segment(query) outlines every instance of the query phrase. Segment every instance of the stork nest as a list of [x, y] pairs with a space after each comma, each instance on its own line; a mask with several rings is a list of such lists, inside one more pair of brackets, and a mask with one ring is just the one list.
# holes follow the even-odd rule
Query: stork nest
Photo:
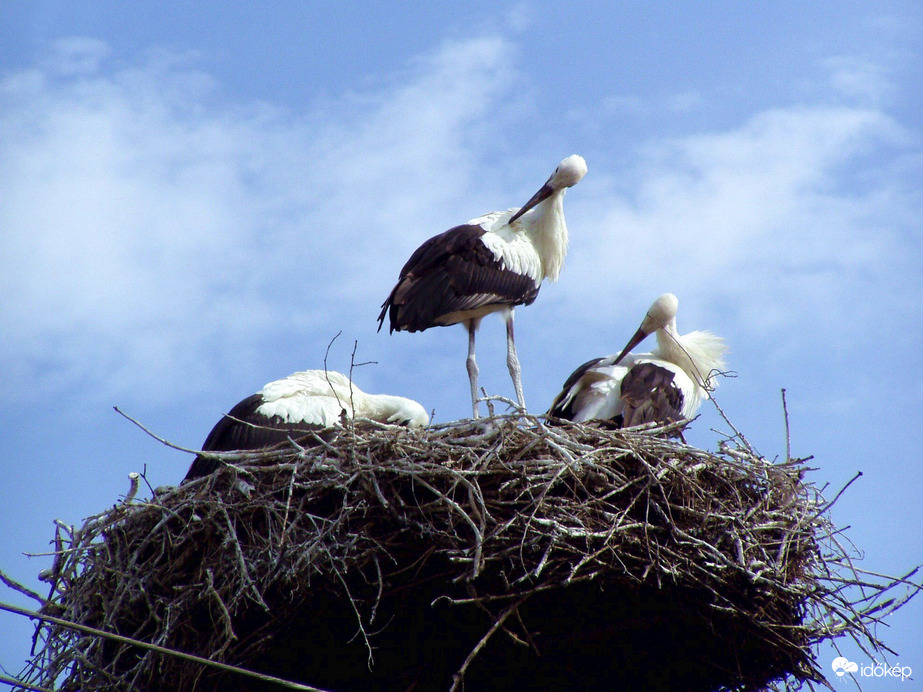
[[[804, 476], [806, 459], [772, 463], [729, 439], [713, 454], [668, 437], [677, 427], [629, 431], [570, 424], [552, 426], [539, 417], [499, 417], [413, 430], [381, 426], [347, 428], [331, 443], [318, 438], [259, 453], [221, 456], [228, 464], [212, 476], [156, 493], [150, 501], [127, 499], [76, 528], [58, 524], [55, 566], [45, 576], [52, 588], [45, 615], [327, 690], [751, 689], [824, 680], [811, 652], [818, 642], [847, 634], [878, 650], [868, 625], [902, 602], [885, 596], [904, 580], [873, 580], [855, 571], [836, 538], [826, 502]], [[38, 624], [38, 652], [25, 674], [29, 683], [64, 690], [282, 690], [282, 686], [53, 623]], [[861, 584], [865, 591], [853, 600], [847, 587]]]

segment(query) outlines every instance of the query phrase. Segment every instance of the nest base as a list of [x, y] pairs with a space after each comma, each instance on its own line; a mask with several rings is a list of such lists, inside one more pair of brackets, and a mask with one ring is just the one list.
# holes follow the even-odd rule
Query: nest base
[[[677, 589], [645, 587], [629, 591], [586, 583], [532, 595], [484, 645], [465, 672], [463, 689], [502, 692], [581, 689], [590, 692], [618, 689], [672, 690], [711, 692], [732, 680], [755, 690], [787, 674], [786, 665], [767, 662], [767, 646], [755, 644], [758, 633], [740, 617], [716, 618], [705, 593]], [[387, 626], [372, 637], [374, 664], [369, 668], [369, 650], [357, 634], [355, 614], [349, 602], [320, 599], [304, 611], [304, 617], [252, 662], [252, 668], [335, 692], [451, 689], [461, 666], [503, 611], [502, 604], [485, 610], [472, 603], [452, 604], [445, 600], [446, 588], [442, 583], [384, 599], [379, 606], [380, 616], [387, 616]], [[210, 678], [204, 689], [244, 691], [283, 690], [279, 686], [222, 674]]]
[[[717, 454], [699, 450], [656, 433], [549, 425], [539, 418], [517, 417], [459, 423], [422, 430], [346, 429], [338, 437], [235, 458], [213, 475], [167, 491], [146, 502], [126, 501], [74, 528], [59, 524], [46, 613], [120, 635], [327, 690], [536, 690], [543, 689], [752, 690], [782, 681], [823, 680], [810, 649], [817, 642], [847, 633], [878, 645], [866, 626], [904, 601], [883, 600], [888, 591], [909, 578], [885, 580], [870, 599], [871, 577], [859, 575], [840, 548], [820, 493], [805, 481], [802, 461], [774, 463], [726, 443]], [[39, 625], [40, 648], [25, 679], [61, 690], [265, 690], [283, 688], [109, 639], [86, 636], [60, 625]], [[861, 580], [866, 594], [853, 603], [844, 588]]]

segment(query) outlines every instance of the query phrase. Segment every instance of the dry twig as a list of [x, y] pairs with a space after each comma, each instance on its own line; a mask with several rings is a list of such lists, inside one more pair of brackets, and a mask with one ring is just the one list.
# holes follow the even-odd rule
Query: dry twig
[[[585, 689], [610, 689], [615, 668], [624, 686], [643, 686], [646, 665], [686, 689], [759, 688], [775, 681], [823, 680], [810, 652], [821, 641], [849, 635], [868, 650], [885, 650], [871, 626], [920, 590], [912, 572], [899, 580], [857, 569], [829, 517], [830, 506], [804, 477], [803, 459], [772, 463], [756, 455], [740, 436], [713, 454], [663, 436], [676, 426], [629, 432], [574, 424], [554, 426], [535, 416], [518, 414], [412, 430], [380, 425], [350, 428], [332, 442], [295, 444], [258, 454], [227, 455], [221, 471], [143, 501], [127, 499], [68, 531], [58, 527], [51, 592], [42, 612], [105, 631], [327, 688], [447, 689], [468, 682], [474, 688], [523, 689], [560, 686], [578, 677]], [[198, 663], [100, 638], [50, 623], [39, 624], [40, 648], [24, 678], [30, 684], [66, 690], [139, 689], [233, 689], [234, 678], [204, 670]]]

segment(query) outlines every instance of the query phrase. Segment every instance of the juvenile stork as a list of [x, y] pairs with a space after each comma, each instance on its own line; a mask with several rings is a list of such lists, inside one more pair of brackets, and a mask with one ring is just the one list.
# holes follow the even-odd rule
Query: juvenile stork
[[488, 213], [428, 239], [414, 252], [402, 269], [398, 281], [384, 302], [379, 318], [379, 332], [386, 316], [390, 315], [390, 331], [422, 331], [431, 327], [462, 324], [468, 332], [468, 352], [466, 364], [470, 382], [473, 416], [478, 417], [478, 368], [475, 357], [475, 336], [483, 316], [498, 311], [505, 319], [507, 334], [507, 362], [520, 408], [525, 410], [520, 367], [515, 345], [513, 321], [515, 305], [530, 305], [535, 300], [544, 279], [557, 280], [563, 265], [568, 245], [568, 234], [563, 211], [564, 192], [583, 178], [587, 170], [584, 158], [574, 154], [562, 161], [547, 181], [522, 207]]
[[[718, 386], [714, 375], [724, 368], [727, 348], [723, 339], [705, 331], [696, 331], [681, 335], [677, 333], [676, 322], [678, 300], [672, 293], [662, 295], [652, 304], [638, 330], [619, 354], [594, 359], [582, 365], [573, 372], [552, 404], [549, 415], [578, 422], [593, 420], [611, 420], [621, 427], [629, 427], [650, 422], [664, 423], [693, 417], [711, 390]], [[628, 352], [652, 333], [656, 333], [657, 347], [650, 353], [633, 354]]]
[[[335, 371], [307, 370], [269, 383], [259, 392], [239, 402], [211, 430], [202, 447], [205, 452], [264, 449], [291, 438], [297, 438], [335, 426], [343, 416], [353, 419], [368, 419], [379, 422], [420, 428], [429, 424], [429, 417], [422, 405], [413, 400], [398, 396], [367, 394], [354, 385], [347, 376]], [[199, 455], [194, 460], [184, 480], [189, 480], [210, 474], [220, 467], [220, 460]]]

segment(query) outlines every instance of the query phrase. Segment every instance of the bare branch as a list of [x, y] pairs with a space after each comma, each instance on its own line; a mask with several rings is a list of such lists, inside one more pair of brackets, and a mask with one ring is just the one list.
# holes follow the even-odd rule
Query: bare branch
[[[356, 420], [335, 438], [224, 457], [235, 463], [145, 501], [117, 502], [78, 527], [57, 523], [48, 599], [33, 594], [47, 618], [36, 627], [36, 653], [22, 682], [37, 687], [96, 690], [209, 689], [223, 680], [197, 660], [247, 665], [286, 646], [287, 633], [296, 630], [312, 648], [305, 675], [329, 675], [325, 660], [351, 650], [371, 687], [457, 689], [497, 664], [503, 646], [534, 657], [516, 675], [554, 671], [551, 641], [577, 641], [572, 648], [605, 670], [644, 670], [639, 631], [618, 612], [639, 612], [648, 636], [659, 627], [693, 633], [710, 668], [723, 674], [710, 688], [758, 689], [779, 680], [824, 681], [811, 652], [819, 643], [848, 636], [866, 651], [883, 656], [888, 650], [875, 628], [922, 590], [918, 571], [894, 578], [861, 566], [860, 555], [828, 511], [858, 475], [829, 502], [805, 477], [805, 459], [771, 462], [755, 453], [739, 434], [709, 453], [674, 438], [687, 422], [628, 430], [550, 420], [518, 412], [412, 430]], [[466, 626], [438, 678], [387, 680], [389, 647], [377, 645], [381, 636], [392, 642], [423, 619], [434, 627]], [[592, 635], [619, 646], [600, 646], [581, 639], [584, 619], [604, 614]], [[686, 675], [683, 657], [658, 657], [656, 669]], [[311, 640], [320, 618], [331, 626], [331, 642]], [[138, 641], [192, 655], [184, 658], [136, 645]], [[132, 635], [125, 640], [100, 641], [98, 631]], [[695, 605], [662, 614], [667, 603]], [[554, 597], [554, 614], [540, 609]], [[452, 611], [444, 622], [438, 609]]]

